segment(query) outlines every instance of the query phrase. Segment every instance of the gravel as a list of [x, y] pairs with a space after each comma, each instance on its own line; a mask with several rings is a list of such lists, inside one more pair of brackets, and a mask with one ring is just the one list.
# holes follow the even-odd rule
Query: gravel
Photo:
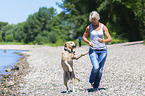
[[[91, 88], [91, 86], [88, 81], [90, 73], [92, 66], [89, 58], [89, 54], [83, 57], [78, 60], [74, 60], [74, 70], [76, 74], [77, 77], [81, 80], [80, 82], [76, 80], [75, 85], [75, 90], [74, 94], [73, 92], [65, 93], [66, 89], [63, 83], [63, 71], [61, 65], [61, 54], [63, 50], [63, 47], [50, 47], [46, 46], [40, 47], [35, 47], [29, 51], [24, 53], [30, 56], [26, 58], [29, 64], [29, 72], [23, 78], [23, 84], [20, 84], [21, 88], [19, 90], [22, 96], [63, 96], [67, 95], [74, 96], [97, 96], [95, 95], [104, 96], [145, 96], [145, 46], [142, 44], [114, 44], [112, 45], [107, 45], [108, 50], [108, 54], [106, 62], [104, 67], [103, 74], [101, 82], [101, 85], [99, 90], [94, 92], [90, 92]], [[81, 46], [83, 47], [78, 47], [75, 49], [76, 55], [87, 52], [89, 47], [87, 46]], [[70, 81], [69, 84], [70, 89], [72, 89], [72, 81]]]

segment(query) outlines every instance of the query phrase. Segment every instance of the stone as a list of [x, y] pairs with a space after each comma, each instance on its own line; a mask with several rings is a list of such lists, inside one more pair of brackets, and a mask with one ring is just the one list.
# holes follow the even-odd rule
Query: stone
[[12, 81], [10, 81], [6, 83], [7, 88], [8, 87], [13, 86], [16, 84]]
[[11, 70], [12, 69], [8, 68], [7, 67], [6, 72], [11, 72]]

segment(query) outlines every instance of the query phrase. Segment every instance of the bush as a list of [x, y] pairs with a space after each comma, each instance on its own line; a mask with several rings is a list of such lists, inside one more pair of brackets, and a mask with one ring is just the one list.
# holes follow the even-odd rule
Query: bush
[[57, 35], [58, 36], [55, 32], [50, 32], [48, 35], [48, 36], [50, 43], [54, 43], [52, 44], [56, 43], [57, 39]]
[[52, 44], [56, 43], [57, 39], [57, 35], [58, 36], [56, 32], [52, 32], [44, 31], [42, 33], [38, 34], [36, 38], [35, 39], [36, 43], [41, 44], [49, 44], [47, 43], [51, 44], [52, 42]]
[[14, 40], [13, 35], [7, 35], [5, 39], [6, 42], [13, 42]]
[[2, 36], [0, 36], [0, 42], [3, 42]]
[[67, 40], [59, 39], [58, 39], [56, 43], [55, 42], [56, 46], [64, 46], [64, 45], [66, 41]]
[[49, 42], [49, 38], [47, 36], [43, 36], [39, 34], [36, 38], [35, 40], [37, 41], [35, 42], [41, 45]]

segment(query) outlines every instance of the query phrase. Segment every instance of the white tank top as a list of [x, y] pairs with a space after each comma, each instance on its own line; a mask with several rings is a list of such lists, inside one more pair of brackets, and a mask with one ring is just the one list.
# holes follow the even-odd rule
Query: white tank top
[[104, 42], [102, 43], [99, 42], [98, 39], [104, 39], [103, 25], [102, 23], [101, 25], [101, 29], [99, 31], [95, 31], [92, 26], [92, 24], [90, 24], [90, 35], [91, 41], [94, 45], [94, 46], [90, 48], [94, 49], [98, 49], [98, 50], [102, 49], [106, 49], [106, 44]]

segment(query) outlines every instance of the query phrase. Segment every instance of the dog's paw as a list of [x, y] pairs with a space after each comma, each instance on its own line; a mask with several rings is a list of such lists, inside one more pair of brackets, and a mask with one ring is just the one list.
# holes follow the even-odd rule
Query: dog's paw
[[71, 67], [69, 67], [69, 72], [72, 72], [73, 71]]
[[83, 53], [85, 54], [80, 54], [83, 56], [87, 55], [89, 53]]

